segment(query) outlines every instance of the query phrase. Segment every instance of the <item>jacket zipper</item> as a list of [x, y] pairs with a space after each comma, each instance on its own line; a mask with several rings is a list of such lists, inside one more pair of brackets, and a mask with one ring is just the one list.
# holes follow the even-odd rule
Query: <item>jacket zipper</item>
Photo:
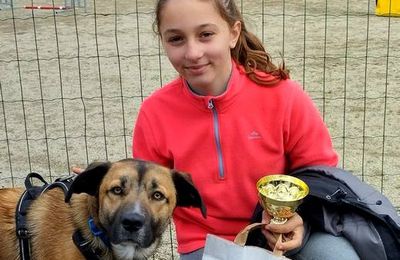
[[217, 149], [218, 165], [218, 175], [219, 179], [224, 179], [225, 175], [224, 171], [224, 167], [222, 151], [220, 139], [219, 123], [217, 111], [213, 103], [213, 101], [211, 98], [208, 102], [208, 108], [212, 111], [213, 115], [213, 120], [214, 136], [216, 144]]

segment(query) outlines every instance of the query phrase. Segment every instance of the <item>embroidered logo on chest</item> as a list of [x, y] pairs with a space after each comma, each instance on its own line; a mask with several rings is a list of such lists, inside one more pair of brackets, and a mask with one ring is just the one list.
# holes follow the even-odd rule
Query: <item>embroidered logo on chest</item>
[[248, 136], [249, 141], [250, 140], [261, 139], [262, 137], [257, 131], [253, 130]]

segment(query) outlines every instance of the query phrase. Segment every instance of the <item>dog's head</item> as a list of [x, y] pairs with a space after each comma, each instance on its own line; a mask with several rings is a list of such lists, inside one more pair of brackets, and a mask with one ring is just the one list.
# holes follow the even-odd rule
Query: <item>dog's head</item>
[[199, 193], [193, 184], [189, 175], [148, 162], [131, 159], [126, 159], [113, 163], [108, 162], [102, 163], [93, 163], [75, 178], [66, 197], [66, 201], [69, 201], [73, 193], [86, 193], [96, 198], [98, 205], [98, 219], [99, 223], [106, 233], [112, 246], [113, 254], [120, 259], [145, 258], [152, 254], [159, 244], [162, 234], [165, 230], [175, 207], [179, 206], [200, 208], [202, 215], [206, 217], [206, 209]]

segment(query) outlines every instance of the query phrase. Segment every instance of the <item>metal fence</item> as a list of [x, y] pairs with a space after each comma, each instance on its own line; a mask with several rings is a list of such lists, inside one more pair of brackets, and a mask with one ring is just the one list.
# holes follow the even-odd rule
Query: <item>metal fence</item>
[[[144, 98], [176, 75], [165, 56], [158, 40], [152, 29], [154, 0], [81, 0], [62, 1], [50, 0], [0, 0], [0, 187], [20, 186], [25, 175], [31, 171], [39, 172], [50, 180], [69, 173], [72, 165], [84, 166], [94, 160], [116, 160], [131, 156], [131, 135], [138, 109]], [[400, 205], [400, 131], [400, 18], [375, 16], [375, 0], [324, 0], [236, 0], [241, 9], [248, 27], [260, 37], [277, 64], [283, 59], [291, 72], [291, 77], [300, 82], [315, 101], [331, 133], [335, 147], [341, 158], [340, 166], [352, 172], [384, 193], [399, 209]], [[157, 255], [157, 259], [168, 259], [176, 257], [173, 230], [165, 245], [170, 248]]]

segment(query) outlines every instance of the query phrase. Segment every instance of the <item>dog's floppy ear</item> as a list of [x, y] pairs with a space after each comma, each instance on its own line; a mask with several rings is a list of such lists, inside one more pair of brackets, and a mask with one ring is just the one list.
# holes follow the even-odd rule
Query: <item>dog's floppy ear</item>
[[177, 205], [175, 206], [188, 207], [192, 206], [195, 207], [200, 208], [202, 214], [205, 219], [206, 217], [206, 207], [202, 199], [200, 194], [194, 185], [191, 178], [189, 174], [184, 173], [172, 170], [172, 176], [173, 180], [177, 193]]
[[97, 194], [100, 184], [104, 176], [108, 171], [111, 166], [111, 162], [94, 162], [89, 165], [82, 173], [78, 174], [71, 185], [65, 198], [65, 202], [69, 202], [71, 197], [75, 193], [86, 193], [93, 196]]

